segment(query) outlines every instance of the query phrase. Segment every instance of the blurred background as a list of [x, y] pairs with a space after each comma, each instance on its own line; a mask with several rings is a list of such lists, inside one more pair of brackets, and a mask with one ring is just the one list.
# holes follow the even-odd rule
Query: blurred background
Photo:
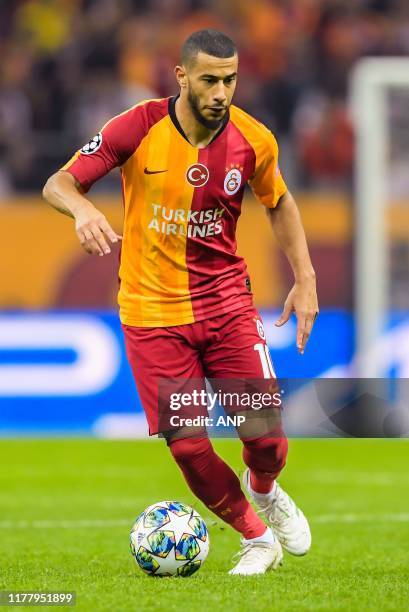
[[[262, 207], [247, 193], [239, 226], [238, 249], [248, 262], [256, 303], [264, 316], [269, 342], [278, 373], [285, 377], [347, 376], [356, 352], [356, 292], [355, 259], [362, 226], [357, 231], [356, 170], [357, 131], [351, 106], [351, 77], [358, 63], [368, 57], [407, 57], [409, 53], [409, 2], [402, 0], [31, 0], [0, 1], [0, 217], [2, 231], [0, 269], [0, 431], [5, 435], [16, 432], [82, 432], [116, 436], [144, 431], [141, 409], [126, 360], [116, 310], [118, 256], [91, 259], [79, 246], [71, 220], [51, 210], [41, 199], [41, 189], [48, 176], [58, 169], [114, 115], [144, 99], [177, 94], [173, 70], [182, 41], [194, 30], [212, 27], [231, 35], [239, 48], [240, 68], [235, 103], [269, 126], [279, 141], [282, 173], [299, 203], [317, 275], [321, 312], [304, 358], [294, 349], [295, 321], [279, 331], [272, 325], [292, 282], [289, 266], [278, 251]], [[385, 167], [387, 198], [384, 217], [387, 239], [387, 270], [385, 328], [383, 337], [384, 375], [409, 376], [409, 88], [404, 84], [388, 91], [385, 125], [389, 136]], [[96, 184], [89, 197], [120, 231], [123, 213], [117, 171]]]

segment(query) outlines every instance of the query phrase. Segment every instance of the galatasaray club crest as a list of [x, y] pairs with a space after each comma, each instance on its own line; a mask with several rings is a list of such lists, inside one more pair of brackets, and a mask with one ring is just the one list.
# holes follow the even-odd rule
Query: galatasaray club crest
[[207, 182], [209, 178], [209, 171], [205, 164], [197, 163], [192, 165], [187, 169], [186, 176], [188, 183], [195, 187], [200, 187], [204, 186]]
[[224, 190], [227, 195], [235, 195], [240, 188], [242, 181], [242, 177], [243, 167], [241, 167], [237, 164], [233, 165], [233, 163], [230, 167], [225, 169], [227, 173], [224, 182]]

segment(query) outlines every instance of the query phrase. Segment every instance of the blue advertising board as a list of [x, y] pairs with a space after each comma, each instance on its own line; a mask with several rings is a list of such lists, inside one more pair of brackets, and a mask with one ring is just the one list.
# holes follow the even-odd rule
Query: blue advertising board
[[[146, 435], [147, 430], [142, 409], [125, 352], [121, 327], [117, 314], [110, 312], [66, 312], [10, 313], [0, 315], [0, 432], [2, 436], [25, 434], [76, 435], [80, 434], [105, 436]], [[318, 318], [304, 355], [298, 355], [295, 344], [296, 322], [294, 318], [281, 328], [276, 328], [273, 323], [278, 317], [278, 312], [264, 311], [262, 315], [267, 338], [277, 375], [283, 378], [314, 378], [328, 376], [343, 376], [354, 355], [354, 326], [351, 314], [339, 311], [324, 311]], [[409, 315], [394, 318], [390, 332], [385, 334], [385, 351], [389, 372], [399, 376], [408, 371], [409, 353], [409, 341], [405, 343], [404, 338], [409, 338]], [[387, 354], [387, 347], [406, 346], [396, 353], [398, 361]]]

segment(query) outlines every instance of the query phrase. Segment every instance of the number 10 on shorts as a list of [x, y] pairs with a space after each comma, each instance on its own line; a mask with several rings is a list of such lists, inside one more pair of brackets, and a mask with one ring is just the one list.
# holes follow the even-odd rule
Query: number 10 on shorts
[[271, 378], [276, 378], [276, 376], [272, 363], [269, 351], [267, 345], [262, 343], [258, 343], [254, 345], [254, 350], [259, 353], [264, 378], [268, 379]]

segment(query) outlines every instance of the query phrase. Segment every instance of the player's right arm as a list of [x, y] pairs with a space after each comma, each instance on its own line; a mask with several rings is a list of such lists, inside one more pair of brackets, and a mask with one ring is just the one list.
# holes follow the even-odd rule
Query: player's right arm
[[109, 242], [114, 243], [121, 239], [120, 235], [116, 234], [103, 214], [92, 203], [85, 195], [93, 184], [116, 167], [123, 165], [135, 151], [147, 131], [147, 125], [145, 105], [141, 103], [108, 121], [99, 133], [95, 136], [71, 158], [65, 166], [49, 178], [43, 189], [43, 195], [46, 201], [58, 211], [71, 217], [75, 220], [75, 227], [77, 235], [81, 244], [88, 253], [102, 255], [110, 253]]
[[101, 256], [110, 253], [109, 241], [115, 244], [121, 237], [112, 228], [103, 214], [84, 196], [81, 185], [72, 174], [64, 170], [60, 170], [49, 178], [43, 189], [43, 198], [56, 210], [75, 219], [75, 229], [79, 240], [84, 249], [90, 254], [97, 254]]

